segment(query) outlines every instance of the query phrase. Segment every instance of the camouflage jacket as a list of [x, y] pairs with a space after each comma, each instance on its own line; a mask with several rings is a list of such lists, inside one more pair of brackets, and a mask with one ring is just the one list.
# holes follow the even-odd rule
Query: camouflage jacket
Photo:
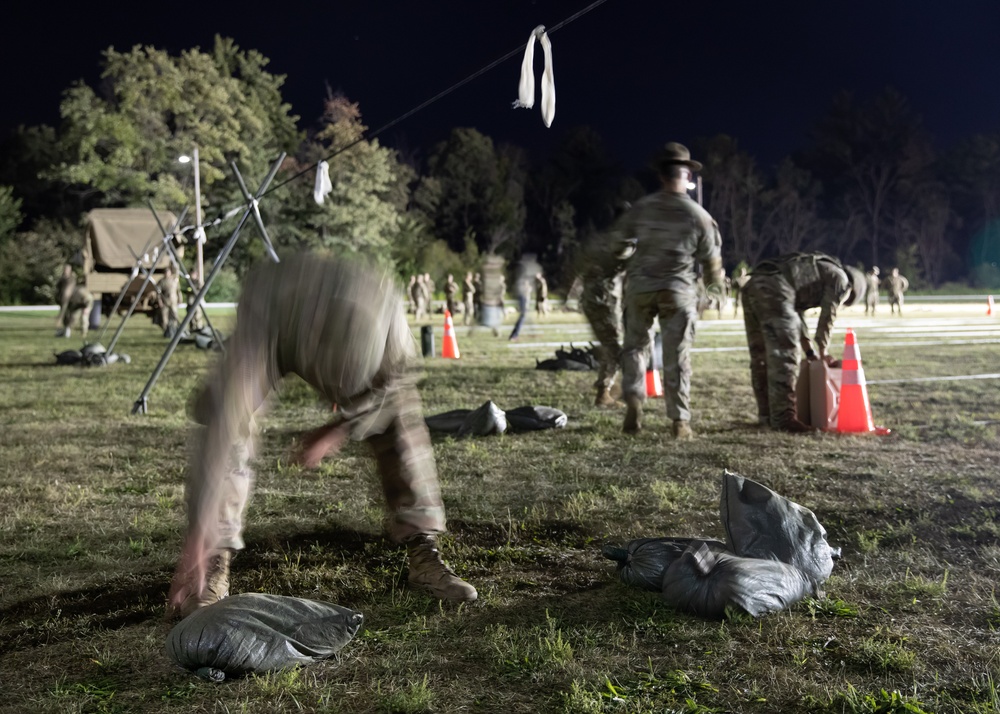
[[821, 311], [814, 339], [819, 352], [825, 353], [839, 306], [847, 299], [851, 290], [851, 280], [839, 260], [822, 253], [796, 253], [764, 261], [758, 264], [751, 273], [751, 281], [776, 277], [783, 278], [794, 291], [794, 309], [800, 315], [802, 346], [809, 350], [808, 332], [803, 314], [806, 309], [819, 307]]
[[631, 294], [669, 290], [689, 297], [693, 300], [695, 296], [697, 275], [696, 264], [700, 263], [705, 271], [707, 282], [722, 283], [721, 258], [721, 239], [717, 225], [708, 212], [685, 194], [672, 193], [662, 190], [641, 199], [616, 222], [612, 229], [615, 242], [623, 247], [631, 241], [635, 241], [635, 251], [628, 264], [626, 293]]

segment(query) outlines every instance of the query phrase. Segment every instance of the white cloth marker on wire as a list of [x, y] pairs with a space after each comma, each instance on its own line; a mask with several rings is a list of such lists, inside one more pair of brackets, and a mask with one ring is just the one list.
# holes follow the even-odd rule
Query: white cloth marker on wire
[[316, 177], [313, 196], [316, 203], [322, 205], [326, 195], [332, 191], [332, 185], [329, 173], [329, 166], [327, 161], [321, 161], [317, 164], [316, 173]]
[[535, 84], [533, 72], [534, 42], [538, 39], [543, 49], [545, 65], [542, 78], [542, 114], [543, 120], [547, 127], [551, 126], [555, 113], [555, 93], [551, 43], [545, 31], [544, 25], [539, 25], [532, 32], [527, 43], [522, 63], [518, 94], [518, 99], [513, 102], [513, 108], [532, 108], [534, 104]]

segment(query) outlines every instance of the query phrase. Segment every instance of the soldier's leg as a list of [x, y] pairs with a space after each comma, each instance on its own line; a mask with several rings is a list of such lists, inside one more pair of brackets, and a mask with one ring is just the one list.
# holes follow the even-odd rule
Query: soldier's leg
[[675, 422], [689, 422], [691, 417], [690, 408], [691, 350], [697, 318], [697, 309], [693, 302], [686, 304], [677, 304], [672, 293], [662, 292], [660, 301], [659, 312], [662, 346], [665, 396], [667, 417]]
[[392, 392], [383, 408], [395, 410], [395, 414], [385, 432], [366, 437], [376, 458], [386, 501], [389, 535], [392, 540], [406, 545], [409, 563], [408, 581], [414, 587], [424, 590], [441, 599], [456, 601], [474, 601], [477, 597], [477, 589], [460, 578], [441, 560], [435, 536], [445, 531], [446, 521], [429, 433], [422, 415], [419, 398], [413, 387], [405, 387]]
[[81, 322], [80, 326], [83, 339], [85, 340], [87, 336], [90, 324], [90, 318], [93, 307], [93, 298], [89, 296], [81, 311], [80, 318]]
[[774, 429], [799, 431], [800, 422], [797, 418], [795, 386], [799, 362], [799, 338], [800, 326], [798, 316], [790, 304], [789, 309], [766, 319], [763, 324], [764, 339], [767, 355], [767, 378], [770, 424]]
[[656, 293], [641, 293], [632, 295], [626, 298], [625, 316], [625, 331], [622, 350], [622, 390], [627, 409], [623, 430], [630, 434], [641, 430], [642, 405], [646, 398], [645, 382], [646, 356], [650, 343], [649, 330], [657, 314]]
[[770, 425], [770, 413], [768, 395], [767, 349], [765, 343], [763, 329], [759, 313], [762, 308], [755, 289], [742, 294], [744, 323], [750, 358], [751, 381], [757, 407], [758, 424]]

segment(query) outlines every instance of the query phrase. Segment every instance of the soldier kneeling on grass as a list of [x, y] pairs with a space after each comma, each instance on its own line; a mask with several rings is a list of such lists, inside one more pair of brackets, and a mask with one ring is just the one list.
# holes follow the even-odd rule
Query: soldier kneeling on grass
[[256, 419], [267, 398], [286, 374], [297, 374], [338, 408], [334, 420], [306, 436], [296, 461], [311, 468], [349, 437], [369, 443], [376, 459], [386, 501], [390, 538], [407, 546], [410, 584], [446, 601], [473, 601], [478, 592], [443, 563], [435, 539], [446, 527], [433, 453], [411, 368], [416, 352], [403, 310], [402, 295], [389, 274], [356, 263], [307, 254], [256, 269], [247, 279], [237, 310], [237, 323], [223, 361], [209, 378], [194, 407], [196, 420], [204, 426], [197, 431], [186, 491], [189, 524], [184, 546], [170, 589], [167, 617], [185, 616], [226, 596], [229, 586], [229, 565], [233, 554], [243, 548], [243, 517], [254, 481], [250, 465], [255, 449]]

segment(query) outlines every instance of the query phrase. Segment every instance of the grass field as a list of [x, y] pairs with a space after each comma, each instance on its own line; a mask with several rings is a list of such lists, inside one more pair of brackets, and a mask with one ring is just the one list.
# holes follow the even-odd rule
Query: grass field
[[[964, 712], [1000, 712], [1000, 599], [1000, 494], [1000, 319], [986, 319], [984, 304], [913, 306], [905, 319], [866, 319], [854, 307], [841, 317], [834, 335], [837, 354], [845, 326], [856, 327], [876, 422], [893, 429], [891, 437], [777, 434], [757, 429], [741, 322], [707, 319], [698, 326], [692, 394], [696, 440], [674, 444], [661, 405], [651, 401], [646, 431], [632, 439], [620, 433], [622, 413], [592, 408], [592, 373], [550, 373], [533, 369], [557, 345], [589, 339], [578, 315], [558, 313], [528, 325], [519, 344], [458, 328], [462, 360], [427, 359], [421, 391], [426, 414], [477, 406], [489, 398], [505, 409], [526, 404], [557, 406], [570, 416], [565, 430], [466, 440], [434, 439], [450, 529], [441, 546], [448, 562], [480, 590], [474, 606], [448, 607], [405, 588], [405, 557], [381, 536], [381, 500], [373, 464], [363, 444], [351, 444], [312, 473], [286, 464], [294, 437], [324, 421], [328, 411], [301, 382], [290, 382], [266, 419], [256, 492], [248, 513], [247, 548], [233, 564], [234, 592], [268, 592], [337, 602], [365, 613], [365, 627], [335, 660], [290, 672], [210, 685], [175, 667], [164, 652], [163, 601], [180, 545], [187, 436], [186, 402], [213, 356], [182, 345], [150, 395], [148, 415], [129, 415], [166, 343], [144, 317], [131, 320], [117, 348], [133, 361], [104, 368], [56, 367], [52, 353], [80, 343], [53, 338], [53, 314], [0, 314], [0, 712]], [[736, 615], [724, 621], [706, 621], [672, 611], [655, 595], [621, 586], [599, 549], [603, 543], [647, 536], [723, 536], [718, 510], [722, 469], [739, 472], [814, 510], [843, 554], [826, 588], [828, 596], [758, 620]]]

